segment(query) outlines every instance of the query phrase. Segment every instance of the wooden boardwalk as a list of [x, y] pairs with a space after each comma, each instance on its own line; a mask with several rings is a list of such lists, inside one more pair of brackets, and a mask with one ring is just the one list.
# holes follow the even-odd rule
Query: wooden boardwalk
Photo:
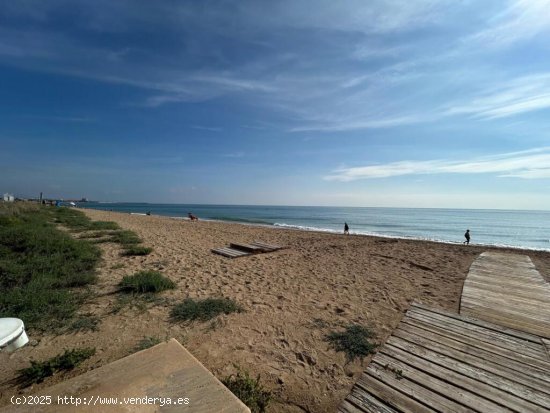
[[485, 252], [478, 257], [472, 265], [465, 281], [461, 299], [460, 314], [470, 316], [534, 334], [550, 339], [550, 284], [544, 280], [527, 255]]
[[419, 304], [413, 304], [392, 335], [375, 356], [339, 409], [340, 413], [377, 412], [381, 413], [468, 412], [514, 412], [521, 413], [550, 411], [550, 357], [540, 337], [462, 315], [453, 314], [429, 308]]

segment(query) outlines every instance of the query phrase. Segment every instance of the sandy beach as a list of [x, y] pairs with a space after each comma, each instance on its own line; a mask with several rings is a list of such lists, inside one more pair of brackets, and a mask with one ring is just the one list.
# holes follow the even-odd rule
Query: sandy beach
[[[9, 404], [9, 397], [19, 391], [6, 382], [15, 376], [16, 370], [28, 366], [30, 359], [42, 360], [55, 355], [65, 348], [96, 347], [96, 354], [75, 371], [63, 376], [57, 376], [24, 391], [29, 393], [128, 355], [144, 337], [176, 338], [216, 376], [222, 378], [236, 371], [237, 366], [256, 376], [275, 394], [270, 412], [333, 412], [344, 398], [368, 362], [368, 358], [347, 363], [344, 355], [330, 348], [324, 336], [354, 322], [371, 326], [380, 342], [386, 340], [413, 300], [457, 312], [463, 282], [469, 267], [478, 254], [490, 248], [361, 236], [350, 236], [217, 222], [179, 220], [154, 216], [143, 216], [92, 210], [83, 210], [92, 220], [115, 221], [123, 228], [135, 231], [154, 252], [145, 257], [121, 257], [118, 244], [100, 244], [103, 254], [98, 283], [91, 287], [90, 299], [79, 313], [90, 313], [100, 318], [99, 331], [55, 336], [30, 334], [31, 344], [12, 354], [0, 353], [0, 406]], [[141, 308], [127, 306], [117, 313], [112, 313], [118, 302], [117, 285], [122, 277], [144, 269], [158, 270], [177, 283], [177, 288], [160, 294], [160, 299]], [[244, 306], [245, 312], [220, 317], [213, 322], [182, 324], [169, 320], [170, 308], [185, 298], [228, 297]], [[214, 254], [209, 250], [236, 242], [249, 242], [257, 240], [286, 246], [284, 250], [231, 260]], [[546, 279], [550, 276], [550, 253], [512, 250], [528, 254]]]

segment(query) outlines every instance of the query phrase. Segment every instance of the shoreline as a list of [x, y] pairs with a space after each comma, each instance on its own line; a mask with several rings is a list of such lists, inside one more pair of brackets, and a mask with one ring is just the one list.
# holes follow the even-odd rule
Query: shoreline
[[[314, 227], [310, 227], [280, 223], [269, 224], [265, 223], [247, 222], [236, 220], [226, 220], [206, 218], [200, 218], [200, 221], [225, 223], [267, 228], [272, 228], [299, 231], [337, 235], [343, 235], [343, 231]], [[357, 232], [352, 230], [349, 235], [390, 239], [427, 242], [449, 245], [465, 245], [463, 242], [432, 238], [426, 238], [402, 235], [391, 235], [375, 233]], [[472, 242], [468, 245], [488, 248], [523, 251], [544, 252], [550, 252], [550, 247], [546, 248], [541, 248], [504, 244], [474, 243]], [[123, 211], [111, 211], [93, 208], [83, 208], [79, 206], [76, 208], [82, 211], [89, 210], [94, 210], [114, 213], [127, 214], [139, 216], [150, 216], [185, 221], [190, 220], [186, 217], [154, 214], [148, 215], [144, 213], [129, 212]]]

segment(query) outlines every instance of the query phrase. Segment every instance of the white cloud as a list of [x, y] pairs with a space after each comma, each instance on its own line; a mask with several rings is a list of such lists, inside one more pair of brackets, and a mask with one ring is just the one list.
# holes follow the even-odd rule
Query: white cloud
[[296, 127], [290, 129], [291, 132], [303, 132], [310, 131], [329, 132], [346, 131], [368, 129], [374, 129], [387, 128], [409, 124], [423, 122], [427, 120], [427, 116], [417, 115], [410, 115], [412, 116], [407, 116], [383, 118], [377, 118], [373, 116], [372, 119], [360, 120], [348, 119], [344, 118], [335, 120], [329, 123], [323, 122], [322, 121], [308, 125]]
[[470, 114], [477, 118], [486, 119], [494, 119], [507, 117], [532, 111], [544, 109], [550, 107], [550, 73], [541, 73], [522, 77], [504, 82], [493, 86], [466, 104], [458, 104], [447, 109], [444, 113], [448, 115], [465, 114]]
[[[52, 20], [60, 7], [72, 7], [87, 18], [78, 22], [82, 31], [123, 34], [146, 28], [173, 36], [166, 49], [133, 42], [115, 47], [109, 43], [93, 42], [81, 33], [61, 28], [54, 30], [45, 25], [28, 25], [35, 29], [0, 27], [0, 62], [29, 69], [87, 78], [108, 83], [128, 85], [145, 90], [150, 95], [131, 102], [132, 106], [159, 107], [171, 103], [204, 101], [231, 95], [240, 104], [270, 110], [278, 116], [283, 112], [286, 130], [293, 132], [336, 132], [383, 128], [434, 121], [451, 115], [470, 115], [478, 119], [502, 118], [550, 107], [550, 74], [525, 77], [513, 82], [505, 73], [498, 80], [503, 86], [478, 93], [479, 85], [490, 83], [493, 75], [484, 67], [476, 67], [476, 79], [458, 76], [469, 63], [472, 48], [483, 52], [486, 39], [530, 38], [550, 25], [544, 11], [550, 0], [514, 1], [497, 17], [487, 21], [499, 5], [471, 1], [460, 2], [425, 0], [410, 2], [387, 0], [337, 2], [321, 0], [313, 7], [310, 1], [286, 0], [264, 3], [242, 1], [205, 8], [191, 4], [179, 6], [153, 5], [149, 2], [63, 1], [57, 2], [24, 1], [21, 5], [0, 6], [0, 13], [42, 21]], [[456, 91], [473, 98], [449, 102]], [[479, 42], [475, 49], [462, 39]], [[475, 10], [481, 17], [468, 19]]]
[[493, 19], [489, 27], [469, 37], [467, 41], [474, 41], [486, 46], [506, 46], [521, 40], [527, 40], [542, 32], [546, 31], [550, 29], [550, 21], [549, 17], [550, 9], [550, 0], [515, 0], [497, 16]]
[[485, 157], [470, 161], [433, 160], [423, 161], [401, 161], [360, 167], [342, 168], [325, 177], [326, 180], [347, 182], [357, 180], [409, 175], [429, 175], [450, 173], [461, 174], [474, 174], [491, 173], [496, 174], [500, 177], [514, 177], [526, 179], [533, 179], [550, 178], [550, 147], [544, 147], [518, 152], [508, 153]]

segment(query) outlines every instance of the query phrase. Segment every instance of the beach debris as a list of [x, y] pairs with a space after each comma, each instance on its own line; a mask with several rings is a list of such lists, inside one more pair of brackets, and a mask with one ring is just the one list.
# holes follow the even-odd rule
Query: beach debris
[[423, 270], [426, 271], [434, 271], [434, 269], [430, 267], [415, 263], [411, 261], [410, 260], [409, 265], [412, 267], [418, 268]]
[[230, 247], [225, 247], [217, 248], [210, 250], [214, 253], [224, 256], [228, 258], [235, 258], [254, 254], [265, 253], [276, 251], [285, 247], [277, 245], [268, 244], [264, 242], [259, 241], [255, 241], [251, 243], [230, 243]]

